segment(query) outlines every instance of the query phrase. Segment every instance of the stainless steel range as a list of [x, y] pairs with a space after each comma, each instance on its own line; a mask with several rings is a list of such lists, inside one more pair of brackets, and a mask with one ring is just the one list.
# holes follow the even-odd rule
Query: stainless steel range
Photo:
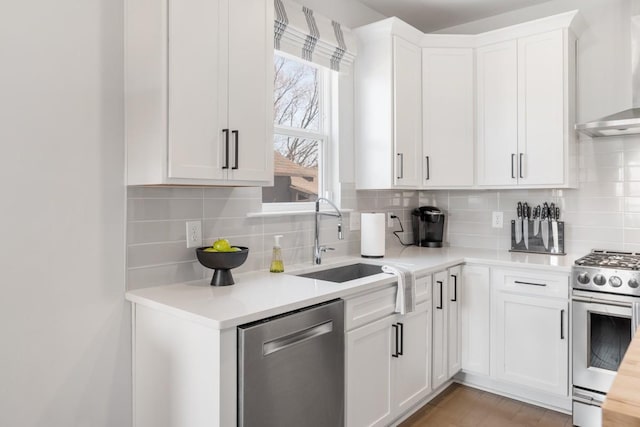
[[640, 305], [640, 253], [593, 250], [590, 254], [577, 260], [572, 268], [572, 316], [573, 346], [573, 425], [585, 427], [601, 427], [601, 404], [610, 388], [619, 366], [638, 325]]

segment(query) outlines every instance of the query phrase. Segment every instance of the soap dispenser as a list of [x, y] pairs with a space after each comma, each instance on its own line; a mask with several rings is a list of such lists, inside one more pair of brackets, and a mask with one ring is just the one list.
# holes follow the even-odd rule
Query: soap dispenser
[[279, 273], [284, 272], [284, 266], [282, 257], [282, 253], [280, 243], [280, 239], [284, 236], [280, 235], [274, 235], [274, 243], [270, 268], [270, 272], [275, 273]]

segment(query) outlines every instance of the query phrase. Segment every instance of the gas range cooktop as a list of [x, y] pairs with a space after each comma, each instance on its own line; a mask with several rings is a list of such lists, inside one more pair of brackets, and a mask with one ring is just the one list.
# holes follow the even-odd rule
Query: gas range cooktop
[[583, 290], [636, 296], [640, 296], [640, 253], [599, 250], [593, 250], [590, 254], [576, 260], [572, 270], [572, 288]]

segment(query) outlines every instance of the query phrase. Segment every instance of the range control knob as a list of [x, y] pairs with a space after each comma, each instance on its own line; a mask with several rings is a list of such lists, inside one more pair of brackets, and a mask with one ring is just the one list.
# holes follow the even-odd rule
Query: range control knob
[[589, 274], [585, 272], [581, 273], [577, 276], [577, 281], [582, 284], [588, 284], [590, 281], [591, 280]]
[[617, 288], [621, 286], [622, 285], [622, 281], [620, 277], [616, 276], [611, 276], [609, 279], [609, 283], [612, 287]]
[[640, 282], [635, 278], [630, 278], [628, 282], [628, 286], [635, 289], [636, 287], [637, 289], [640, 284]]
[[605, 285], [607, 281], [603, 274], [596, 274], [593, 279], [593, 282], [598, 286], [603, 286]]

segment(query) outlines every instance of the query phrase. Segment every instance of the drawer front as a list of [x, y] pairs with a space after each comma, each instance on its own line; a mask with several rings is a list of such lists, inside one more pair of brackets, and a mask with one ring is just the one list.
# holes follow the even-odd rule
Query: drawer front
[[397, 286], [395, 285], [350, 299], [346, 300], [345, 315], [345, 329], [350, 330], [382, 318], [386, 316], [394, 313], [395, 309]]
[[569, 273], [549, 273], [544, 271], [499, 269], [495, 268], [491, 270], [491, 279], [493, 290], [512, 292], [520, 294], [564, 298], [569, 298]]

